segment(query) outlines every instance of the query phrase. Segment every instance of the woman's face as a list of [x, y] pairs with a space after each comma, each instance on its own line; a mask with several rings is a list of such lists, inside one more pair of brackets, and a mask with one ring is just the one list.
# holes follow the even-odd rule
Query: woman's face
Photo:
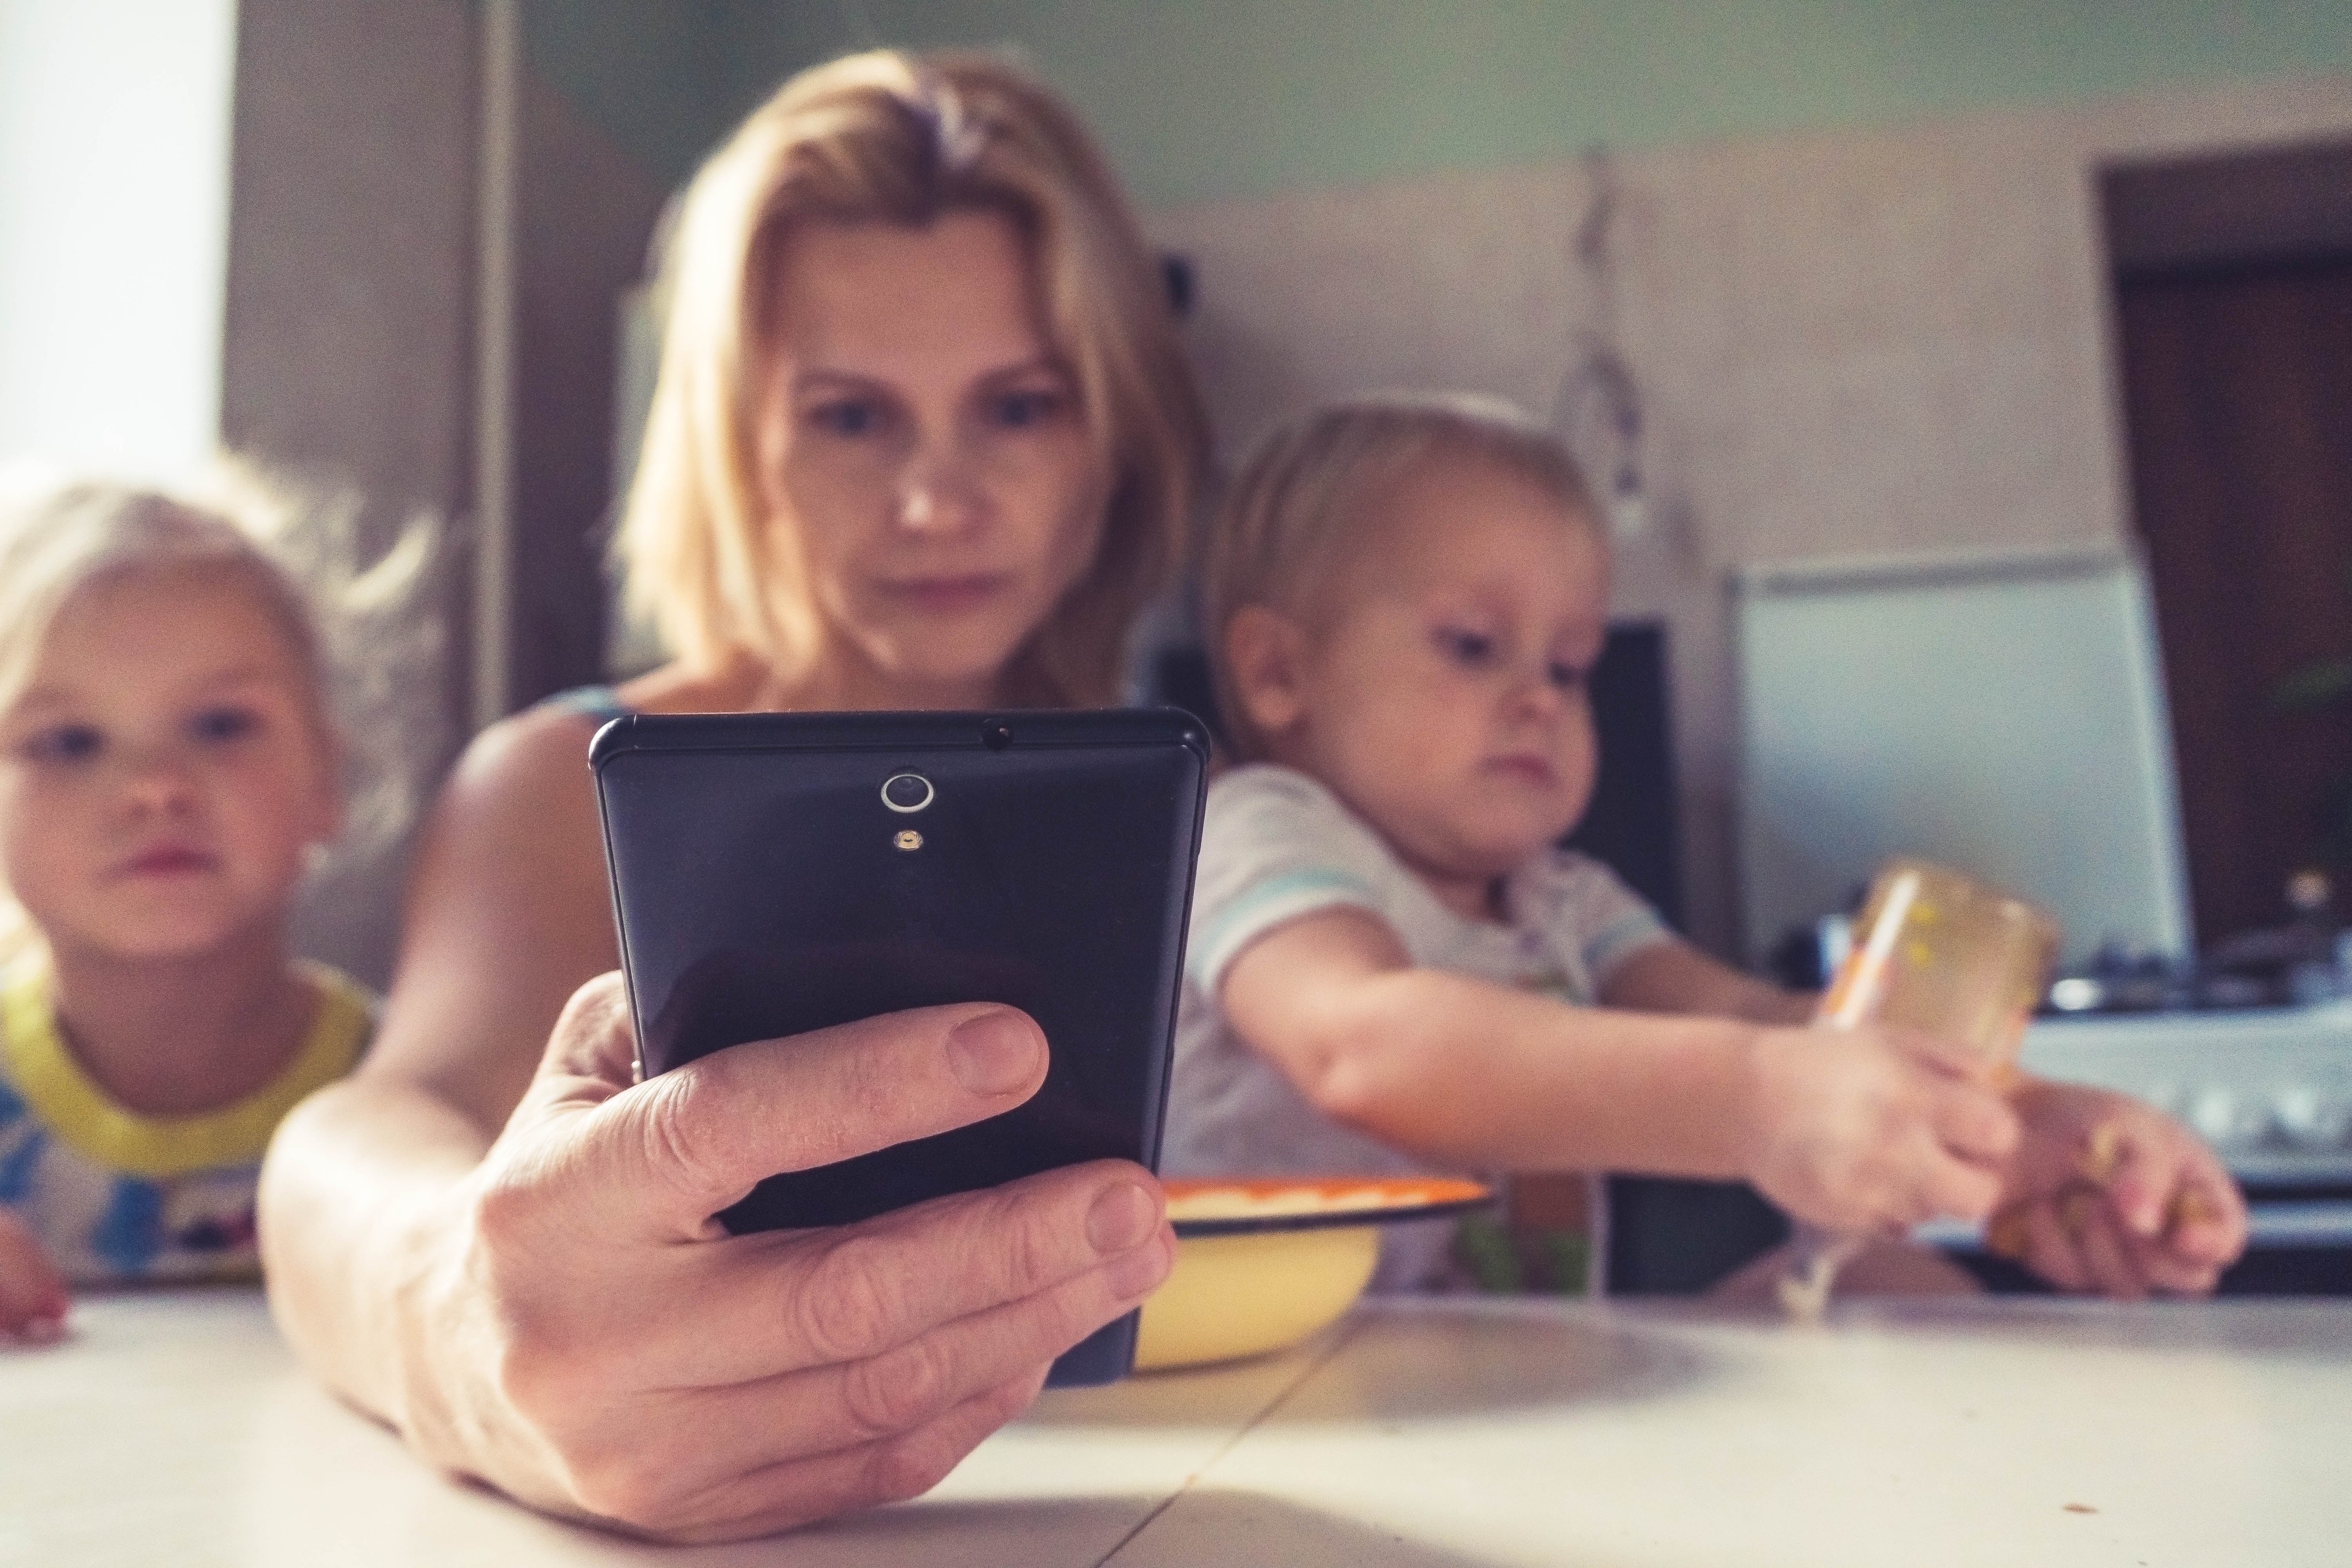
[[1093, 563], [1102, 531], [1108, 478], [1071, 376], [1049, 345], [1036, 310], [1025, 243], [1003, 215], [964, 211], [918, 227], [875, 222], [804, 221], [787, 237], [781, 259], [772, 399], [762, 433], [767, 497], [776, 517], [798, 527], [826, 643], [820, 658], [835, 682], [896, 706], [988, 706], [1004, 665]]

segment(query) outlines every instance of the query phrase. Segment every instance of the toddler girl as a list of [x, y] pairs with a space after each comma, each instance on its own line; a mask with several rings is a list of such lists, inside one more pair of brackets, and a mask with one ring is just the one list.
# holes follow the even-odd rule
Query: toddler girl
[[153, 491], [79, 482], [0, 503], [0, 871], [16, 903], [0, 984], [0, 1334], [50, 1338], [61, 1330], [70, 1284], [247, 1276], [255, 1269], [254, 1183], [274, 1125], [299, 1099], [352, 1068], [371, 1030], [371, 1002], [351, 980], [289, 955], [287, 911], [307, 867], [338, 832], [342, 752], [330, 710], [320, 612], [279, 552], [226, 512]]
[[[1164, 1166], [1172, 1174], [1600, 1169], [1748, 1180], [1793, 1215], [1841, 1231], [1892, 1234], [1937, 1215], [1980, 1217], [2015, 1205], [2032, 1266], [2070, 1288], [2203, 1289], [2242, 1243], [2242, 1208], [2228, 1178], [2197, 1141], [2150, 1109], [2101, 1091], [2032, 1083], [2004, 1098], [1970, 1081], [1958, 1049], [1914, 1032], [1808, 1028], [1812, 1004], [1732, 971], [1676, 937], [1603, 866], [1555, 846], [1586, 809], [1598, 762], [1585, 682], [1606, 637], [1610, 550], [1573, 464], [1551, 437], [1507, 407], [1470, 399], [1359, 401], [1329, 407], [1279, 434], [1246, 467], [1213, 530], [1204, 564], [1204, 603], [1218, 692], [1240, 765], [1213, 786], [1199, 869]], [[1445, 1235], [1392, 1227], [1379, 1279], [1387, 1287], [1436, 1284], [1445, 1271]], [[2074, 1166], [2095, 1127], [2129, 1156], [2103, 1172], [2099, 1204], [2084, 1204]], [[1916, 1254], [1885, 1253], [1848, 1271], [1851, 1281], [1921, 1278]]]

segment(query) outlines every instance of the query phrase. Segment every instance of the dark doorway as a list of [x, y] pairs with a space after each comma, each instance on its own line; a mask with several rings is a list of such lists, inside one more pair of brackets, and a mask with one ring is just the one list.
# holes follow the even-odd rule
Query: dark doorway
[[2280, 696], [2296, 672], [2352, 655], [2352, 148], [2307, 148], [2110, 172], [2105, 193], [2116, 279], [2123, 393], [2137, 521], [2148, 552], [2167, 669], [2197, 928], [2200, 944], [2284, 920], [2284, 883], [2294, 869], [2333, 859], [2339, 896], [2352, 876], [2343, 838], [2329, 842], [2352, 785], [2352, 700], [2300, 711], [2281, 707]]

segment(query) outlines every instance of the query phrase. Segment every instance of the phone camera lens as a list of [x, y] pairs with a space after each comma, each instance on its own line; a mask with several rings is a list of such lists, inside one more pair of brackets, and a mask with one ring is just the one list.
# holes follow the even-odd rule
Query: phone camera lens
[[880, 791], [883, 803], [893, 812], [909, 814], [921, 811], [932, 803], [935, 792], [929, 780], [918, 773], [903, 773], [893, 775], [885, 781]]
[[988, 749], [999, 751], [1005, 749], [1013, 743], [1013, 736], [1011, 725], [1002, 721], [989, 721], [982, 726], [982, 737], [983, 743]]

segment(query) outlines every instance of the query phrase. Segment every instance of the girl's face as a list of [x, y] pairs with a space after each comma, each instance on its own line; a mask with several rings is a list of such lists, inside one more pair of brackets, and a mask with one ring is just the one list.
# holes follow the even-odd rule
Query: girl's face
[[1036, 308], [1025, 246], [1011, 220], [998, 214], [964, 211], [919, 228], [881, 223], [803, 222], [787, 237], [779, 270], [779, 325], [763, 458], [772, 510], [798, 530], [826, 641], [824, 655], [905, 706], [988, 705], [1003, 668], [1092, 563], [1100, 542], [1108, 480], [1072, 378], [1047, 342]]
[[1411, 865], [1440, 880], [1479, 881], [1507, 873], [1557, 840], [1579, 820], [1590, 800], [1599, 761], [1586, 681], [1605, 641], [1609, 574], [1607, 549], [1596, 529], [1535, 486], [1489, 464], [1443, 458], [1420, 467], [1377, 500], [1383, 515], [1360, 557], [1344, 564], [1328, 588], [1332, 606], [1316, 628], [1291, 631], [1296, 655], [1271, 690], [1242, 679], [1243, 695], [1282, 760], [1318, 777], [1381, 832]]
[[302, 872], [305, 848], [333, 835], [338, 810], [331, 761], [302, 668], [251, 587], [230, 567], [198, 566], [117, 578], [79, 595], [52, 626], [22, 696], [0, 718], [0, 865], [9, 888], [54, 947], [130, 960], [197, 956], [282, 915]]

